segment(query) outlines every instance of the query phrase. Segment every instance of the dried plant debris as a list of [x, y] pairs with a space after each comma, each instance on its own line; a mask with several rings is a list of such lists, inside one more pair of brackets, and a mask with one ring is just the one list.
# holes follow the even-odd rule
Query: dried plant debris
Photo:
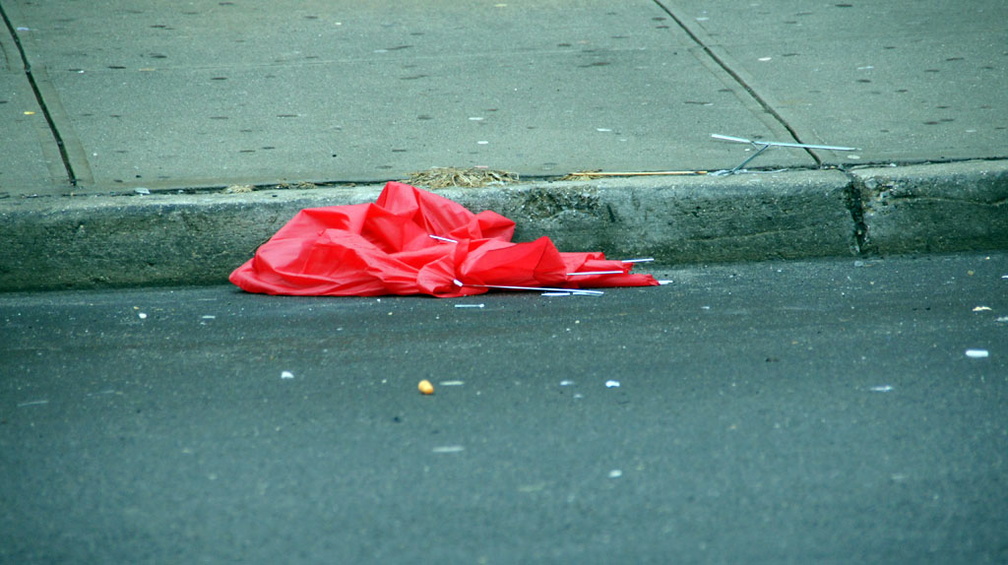
[[243, 185], [235, 184], [227, 187], [222, 191], [226, 194], [250, 193], [254, 191], [254, 185]]
[[276, 187], [278, 189], [314, 189], [320, 186], [312, 182], [302, 181], [298, 181], [296, 182], [283, 182], [279, 183]]
[[416, 186], [423, 186], [433, 189], [453, 187], [472, 188], [482, 187], [493, 184], [505, 184], [517, 182], [519, 178], [519, 174], [485, 168], [471, 168], [465, 169], [450, 167], [436, 167], [423, 171], [411, 173], [406, 183]]

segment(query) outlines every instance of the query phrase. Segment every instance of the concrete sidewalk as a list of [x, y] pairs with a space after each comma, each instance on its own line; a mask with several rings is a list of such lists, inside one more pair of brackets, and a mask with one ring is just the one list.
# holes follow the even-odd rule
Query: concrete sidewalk
[[[915, 3], [912, 11], [894, 0], [869, 4], [781, 2], [741, 6], [725, 1], [416, 2], [251, 1], [170, 3], [111, 1], [60, 6], [0, 0], [6, 27], [0, 34], [0, 123], [6, 137], [0, 156], [0, 290], [77, 286], [220, 281], [299, 208], [370, 200], [384, 182], [435, 166], [486, 167], [516, 172], [532, 183], [456, 194], [468, 206], [508, 213], [528, 235], [547, 232], [566, 248], [645, 253], [674, 262], [1008, 247], [1008, 92], [1008, 6], [998, 0], [978, 0], [965, 7], [936, 0]], [[773, 141], [858, 147], [852, 152], [773, 148], [746, 165], [750, 169], [788, 169], [779, 173], [553, 183], [554, 179], [578, 170], [639, 171], [732, 169], [753, 153], [750, 146], [710, 139], [712, 133]], [[256, 193], [220, 195], [206, 191], [236, 184], [256, 185]], [[270, 190], [304, 182], [332, 186], [325, 190]]]

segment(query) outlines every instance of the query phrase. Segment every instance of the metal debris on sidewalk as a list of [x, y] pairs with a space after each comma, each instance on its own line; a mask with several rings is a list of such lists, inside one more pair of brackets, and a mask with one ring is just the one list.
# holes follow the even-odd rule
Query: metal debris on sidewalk
[[738, 143], [743, 143], [751, 145], [758, 150], [738, 165], [729, 170], [722, 170], [709, 173], [714, 176], [725, 176], [745, 172], [744, 166], [753, 160], [767, 149], [771, 147], [781, 147], [807, 149], [815, 149], [833, 151], [856, 151], [860, 149], [852, 147], [820, 145], [788, 142], [775, 142], [749, 139], [718, 134], [711, 134], [712, 138], [720, 140]]
[[589, 171], [578, 171], [570, 173], [559, 179], [563, 181], [577, 181], [590, 180], [605, 177], [625, 177], [648, 176], [698, 176], [708, 174], [708, 171], [699, 170], [695, 171], [682, 170], [680, 171], [636, 171], [606, 172], [599, 170], [593, 170]]

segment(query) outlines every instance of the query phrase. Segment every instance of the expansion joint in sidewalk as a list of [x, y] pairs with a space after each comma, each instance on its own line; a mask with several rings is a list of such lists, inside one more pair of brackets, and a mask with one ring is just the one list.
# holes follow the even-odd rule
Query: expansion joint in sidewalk
[[[699, 36], [690, 29], [681, 18], [665, 5], [664, 0], [653, 0], [655, 4], [674, 20], [679, 27], [699, 46], [708, 57], [732, 78], [760, 107], [777, 121], [789, 134], [796, 143], [804, 143], [794, 128], [750, 85], [722, 58]], [[806, 149], [806, 153], [813, 159], [818, 167], [822, 167], [822, 161], [812, 150]]]
[[39, 87], [32, 70], [31, 65], [21, 41], [16, 27], [12, 23], [2, 5], [0, 5], [0, 14], [6, 27], [16, 46], [21, 59], [25, 74], [40, 109], [57, 146], [71, 186], [77, 186], [77, 179], [62, 137]]

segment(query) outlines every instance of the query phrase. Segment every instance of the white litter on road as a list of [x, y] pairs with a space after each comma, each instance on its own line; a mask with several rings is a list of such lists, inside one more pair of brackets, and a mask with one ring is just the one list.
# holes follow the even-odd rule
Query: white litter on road
[[282, 371], [281, 375], [281, 379], [292, 379], [294, 378], [294, 374], [292, 372], [288, 371], [284, 370], [286, 371]]
[[608, 380], [604, 385], [608, 388], [616, 388], [620, 387], [620, 382], [616, 380]]
[[888, 392], [893, 391], [894, 387], [890, 385], [882, 385], [870, 387], [869, 391], [878, 392]]
[[989, 357], [989, 351], [985, 349], [968, 349], [965, 351], [965, 355], [970, 358], [976, 359], [985, 358]]

